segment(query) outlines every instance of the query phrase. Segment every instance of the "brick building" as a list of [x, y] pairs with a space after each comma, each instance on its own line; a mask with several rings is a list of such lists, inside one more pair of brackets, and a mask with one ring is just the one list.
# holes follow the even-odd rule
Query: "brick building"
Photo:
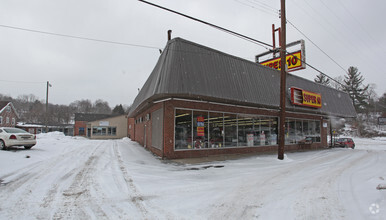
[[[170, 158], [176, 158], [199, 157], [211, 155], [277, 151], [278, 145], [278, 128], [280, 88], [280, 72], [276, 70], [179, 38], [169, 41], [148, 79], [134, 101], [128, 116], [133, 119], [129, 124], [131, 138], [161, 157]], [[355, 117], [356, 113], [348, 94], [293, 75], [287, 74], [287, 84], [285, 150], [295, 150], [307, 148], [314, 149], [327, 147], [327, 125], [330, 116], [341, 117]], [[304, 145], [305, 139], [313, 141]]]
[[87, 124], [92, 121], [95, 121], [100, 119], [107, 118], [111, 116], [110, 114], [100, 114], [82, 113], [75, 113], [74, 122], [75, 120], [74, 127], [74, 136], [87, 136]]
[[120, 138], [127, 137], [128, 133], [128, 129], [127, 116], [125, 115], [98, 114], [97, 114], [77, 113], [75, 115], [74, 136], [85, 136], [92, 139], [116, 139]]
[[0, 101], [0, 127], [15, 127], [17, 123], [17, 121], [19, 117], [12, 103], [13, 102], [5, 101]]

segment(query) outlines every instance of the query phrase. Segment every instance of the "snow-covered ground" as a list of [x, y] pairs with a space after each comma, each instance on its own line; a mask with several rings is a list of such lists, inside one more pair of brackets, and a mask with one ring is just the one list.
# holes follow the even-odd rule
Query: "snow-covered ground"
[[37, 145], [30, 150], [0, 151], [0, 219], [386, 219], [386, 190], [378, 190], [376, 186], [386, 186], [386, 138], [364, 139], [354, 138], [356, 149], [331, 149], [318, 151], [287, 153], [284, 161], [277, 160], [275, 155], [252, 156], [239, 159], [198, 164], [181, 165], [170, 161], [162, 161], [129, 139], [113, 140], [90, 140], [82, 138], [66, 137], [59, 133], [39, 134]]

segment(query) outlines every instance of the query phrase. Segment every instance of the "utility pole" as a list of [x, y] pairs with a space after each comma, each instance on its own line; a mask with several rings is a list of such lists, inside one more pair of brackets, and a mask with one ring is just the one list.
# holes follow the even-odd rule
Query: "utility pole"
[[46, 94], [46, 108], [45, 123], [45, 132], [48, 133], [48, 97], [49, 87], [53, 87], [52, 86], [49, 82], [50, 81], [47, 81]]
[[286, 68], [287, 70], [286, 61], [286, 27], [285, 4], [285, 0], [281, 0], [281, 11], [280, 9], [281, 15], [280, 13], [281, 19], [281, 34], [280, 32], [281, 37], [280, 41], [281, 45], [280, 53], [281, 59], [281, 66], [280, 89], [280, 113], [279, 118], [280, 116], [279, 123], [279, 136], [278, 159], [283, 161], [284, 157], [285, 134], [285, 127], [286, 105]]

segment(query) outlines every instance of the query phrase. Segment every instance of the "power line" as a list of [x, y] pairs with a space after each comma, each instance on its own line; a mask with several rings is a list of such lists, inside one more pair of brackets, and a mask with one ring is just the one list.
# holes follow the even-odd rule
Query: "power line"
[[[315, 9], [307, 2], [304, 3], [306, 4], [299, 4], [295, 1], [293, 1], [297, 6], [299, 8], [307, 15], [312, 19], [319, 24], [320, 27], [324, 29], [328, 34], [329, 32], [329, 37], [334, 38], [337, 42], [339, 41], [341, 45], [346, 45], [341, 47], [344, 48], [354, 54], [355, 53], [358, 57], [362, 55], [360, 54], [359, 54], [358, 50], [354, 50], [355, 46], [356, 45], [353, 45], [351, 41], [346, 41], [341, 38], [342, 34], [343, 33], [339, 33], [340, 31], [336, 29], [336, 27], [329, 22], [327, 21], [329, 20], [319, 13], [320, 9]], [[303, 5], [307, 5], [309, 8], [307, 9], [303, 8]], [[310, 12], [310, 10], [314, 10], [314, 13]], [[322, 22], [317, 18], [321, 18], [323, 22]], [[333, 29], [335, 31], [330, 31]], [[319, 17], [317, 16], [315, 15], [319, 15]]]
[[332, 61], [338, 66], [346, 73], [348, 72], [336, 61], [323, 50], [307, 36], [298, 28], [291, 22], [287, 19], [287, 22], [292, 26], [301, 34], [307, 39], [316, 47]]
[[233, 0], [238, 3], [252, 8], [276, 17], [279, 15], [279, 11], [275, 9], [269, 8], [265, 6], [260, 5], [256, 2], [249, 0], [245, 0], [251, 4], [248, 4], [239, 0]]
[[[43, 31], [38, 30], [6, 25], [0, 24], [0, 27], [7, 28], [24, 31], [49, 35], [64, 37], [76, 39], [92, 41], [106, 43], [129, 46], [160, 50], [160, 48], [151, 46], [142, 45], [119, 42], [92, 38], [58, 33]], [[259, 45], [271, 51], [271, 49], [266, 47], [271, 47], [273, 46], [263, 42], [255, 39], [221, 27], [210, 23], [187, 15], [164, 7], [142, 0], [139, 1], [159, 8], [179, 15], [193, 20], [210, 26], [217, 29], [225, 32], [232, 35], [248, 41]], [[288, 20], [286, 21], [289, 23], [305, 37], [329, 58], [341, 68], [346, 72], [346, 70], [318, 46], [309, 38], [302, 32], [293, 24]], [[309, 66], [313, 69], [329, 78], [339, 84], [342, 85], [337, 81], [326, 74], [325, 74], [316, 68], [307, 63], [305, 64]], [[45, 82], [32, 82], [16, 81], [0, 80], [0, 81], [4, 82], [21, 83], [47, 83]], [[269, 8], [274, 11], [277, 12], [275, 9], [269, 6], [264, 7]], [[259, 1], [254, 1], [257, 3]]]
[[[342, 8], [354, 19], [351, 21], [355, 21], [362, 30], [362, 33], [364, 33], [368, 35], [374, 43], [375, 42], [376, 42], [375, 38], [371, 35], [371, 32], [367, 31], [362, 24], [357, 18], [358, 17], [354, 16], [340, 0], [337, 1], [341, 4]], [[385, 51], [385, 48], [380, 44], [380, 45]]]
[[75, 39], [79, 39], [84, 40], [98, 42], [113, 44], [120, 45], [145, 48], [151, 49], [155, 49], [159, 50], [161, 48], [156, 47], [143, 45], [135, 44], [120, 42], [105, 40], [98, 39], [86, 37], [77, 36], [73, 35], [63, 34], [51, 32], [37, 30], [35, 29], [31, 29], [13, 26], [6, 25], [0, 24], [0, 27], [13, 29], [18, 30], [25, 31], [42, 34], [57, 36]]
[[273, 11], [277, 14], [279, 15], [280, 14], [279, 11], [281, 11], [265, 3], [258, 0], [246, 0], [251, 2], [253, 2], [251, 1], [255, 2], [255, 4], [261, 5], [263, 7]]
[[150, 5], [173, 13], [190, 19], [204, 24], [209, 26], [227, 33], [245, 40], [249, 41], [265, 48], [268, 50], [270, 50], [271, 49], [267, 47], [272, 47], [272, 45], [266, 43], [247, 36], [241, 34], [224, 28], [205, 21], [201, 20], [185, 14], [178, 12], [162, 6], [149, 2], [142, 0], [137, 0], [139, 1]]
[[[315, 43], [301, 31], [292, 23], [287, 19], [288, 24], [289, 23], [300, 33], [307, 39], [315, 46], [324, 54], [337, 65], [345, 72], [348, 72], [338, 63], [330, 56]], [[266, 8], [276, 12], [279, 15], [278, 10], [264, 3], [260, 2], [257, 0], [246, 0], [246, 1], [256, 4], [262, 4], [266, 7], [263, 8]], [[306, 66], [307, 65], [321, 74], [324, 75], [333, 81], [343, 86], [342, 84], [334, 79], [308, 63], [305, 62]], [[258, 9], [250, 5], [249, 5], [237, 0], [234, 0], [242, 4]]]
[[38, 82], [34, 81], [36, 82], [28, 81], [18, 81], [4, 80], [0, 80], [0, 82], [16, 83], [27, 83], [36, 84], [47, 83], [45, 82]]

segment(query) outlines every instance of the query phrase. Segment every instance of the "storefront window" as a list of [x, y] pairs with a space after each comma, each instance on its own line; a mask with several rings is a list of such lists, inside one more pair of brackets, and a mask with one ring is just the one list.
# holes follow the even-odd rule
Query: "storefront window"
[[315, 133], [316, 135], [315, 142], [321, 142], [321, 122], [319, 121], [315, 121], [316, 125], [315, 130], [316, 132]]
[[296, 133], [295, 125], [296, 123], [295, 119], [288, 119], [288, 135], [287, 139], [289, 140], [285, 141], [289, 144], [293, 144], [296, 143], [297, 138]]
[[[98, 126], [94, 126], [96, 127], [92, 127], [92, 135], [97, 136], [115, 136], [116, 134], [116, 129], [118, 128], [114, 127], [110, 127]], [[83, 134], [84, 132], [84, 127], [83, 129]]]
[[116, 136], [116, 127], [108, 127], [108, 130], [107, 135], [110, 136]]
[[297, 141], [301, 140], [305, 138], [303, 134], [302, 122], [304, 121], [297, 119], [296, 118], [295, 126], [295, 130], [297, 138]]
[[270, 133], [268, 137], [270, 141], [269, 145], [276, 145], [278, 140], [277, 138], [278, 136], [278, 125], [277, 127], [278, 123], [277, 118], [272, 118], [268, 119], [270, 120]]
[[243, 115], [239, 115], [238, 120], [238, 142], [239, 146], [254, 146], [255, 138], [257, 138], [258, 133], [255, 132], [254, 125], [254, 120], [253, 116]]
[[224, 116], [224, 121], [225, 139], [225, 147], [237, 147], [238, 143], [237, 134], [237, 115], [235, 114], [229, 114], [225, 113]]
[[309, 132], [309, 125], [308, 120], [303, 120], [303, 135], [306, 136], [310, 135]]
[[298, 142], [307, 138], [311, 138], [313, 143], [314, 142], [320, 142], [321, 138], [320, 127], [320, 121], [316, 120], [310, 120], [294, 119], [288, 118], [290, 119], [286, 119], [286, 124], [285, 143], [288, 144], [293, 144], [300, 143]]
[[195, 149], [208, 148], [208, 112], [202, 111], [193, 111], [193, 146]]
[[266, 145], [270, 145], [270, 130], [271, 132], [270, 125], [270, 119], [268, 118], [261, 118], [260, 121], [260, 138], [259, 145], [263, 146]]
[[[176, 109], [175, 112], [175, 150], [192, 149], [221, 148], [228, 147], [239, 147], [262, 146], [277, 145], [278, 141], [278, 117], [273, 117], [216, 112]], [[320, 141], [320, 121], [296, 119], [287, 117], [285, 129], [285, 144], [295, 144], [312, 134], [314, 142]]]
[[184, 110], [176, 109], [175, 124], [175, 148], [178, 149], [192, 149], [192, 111], [190, 110]]
[[85, 135], [85, 128], [83, 127], [79, 127], [78, 131], [79, 133], [79, 135]]
[[224, 147], [224, 124], [223, 126], [224, 118], [223, 113], [219, 113], [209, 112], [209, 135], [210, 139], [209, 146], [211, 148], [219, 148]]

